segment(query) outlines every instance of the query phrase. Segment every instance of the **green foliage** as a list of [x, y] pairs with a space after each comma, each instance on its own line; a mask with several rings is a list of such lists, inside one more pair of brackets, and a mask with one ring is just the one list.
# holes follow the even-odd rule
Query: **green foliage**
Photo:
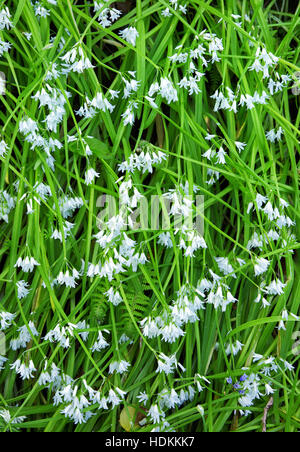
[[[18, 357], [34, 361], [37, 369], [36, 378], [22, 382], [8, 365], [0, 372], [0, 411], [8, 409], [13, 419], [26, 415], [19, 425], [0, 419], [0, 431], [81, 432], [123, 432], [119, 418], [126, 406], [138, 411], [137, 395], [144, 390], [154, 400], [165, 387], [184, 389], [195, 384], [196, 373], [210, 380], [193, 400], [167, 412], [166, 420], [177, 432], [261, 432], [263, 412], [271, 396], [264, 394], [257, 400], [249, 417], [239, 416], [239, 393], [226, 384], [226, 378], [238, 379], [245, 373], [259, 372], [259, 366], [253, 359], [254, 353], [288, 362], [295, 367], [289, 371], [282, 365], [274, 378], [267, 379], [275, 390], [273, 407], [269, 410], [266, 427], [269, 432], [298, 432], [300, 427], [299, 357], [293, 353], [294, 336], [299, 330], [299, 321], [289, 316], [285, 330], [277, 330], [282, 311], [299, 314], [300, 287], [299, 234], [300, 209], [299, 188], [299, 151], [300, 97], [292, 93], [293, 83], [264, 105], [256, 105], [252, 111], [241, 107], [236, 114], [229, 110], [214, 111], [213, 93], [226, 87], [251, 93], [266, 89], [262, 74], [249, 70], [257, 46], [265, 47], [279, 58], [280, 72], [292, 76], [299, 71], [299, 41], [300, 7], [292, 1], [187, 0], [188, 15], [172, 9], [171, 17], [163, 18], [161, 12], [171, 4], [166, 0], [123, 2], [127, 12], [106, 30], [96, 20], [91, 1], [59, 0], [55, 8], [42, 1], [51, 11], [51, 16], [38, 19], [29, 0], [0, 0], [0, 8], [7, 6], [12, 13], [13, 30], [0, 30], [0, 38], [9, 40], [13, 48], [0, 58], [0, 70], [6, 74], [7, 92], [0, 99], [0, 136], [8, 145], [7, 155], [0, 157], [0, 191], [16, 196], [15, 208], [9, 215], [9, 223], [0, 222], [0, 308], [18, 314], [6, 336], [7, 344], [17, 336], [19, 328], [34, 319], [38, 331], [26, 348], [17, 353], [8, 347], [6, 357], [11, 365]], [[98, 196], [105, 194], [118, 197], [119, 165], [135, 151], [149, 150], [163, 150], [168, 158], [151, 174], [134, 173], [133, 182], [143, 195], [161, 194], [187, 181], [190, 188], [195, 184], [205, 198], [204, 233], [207, 249], [200, 250], [194, 259], [184, 257], [179, 247], [163, 248], [157, 243], [161, 231], [139, 230], [134, 237], [147, 256], [147, 264], [110, 282], [85, 276], [88, 264], [114, 255], [111, 248], [104, 253], [95, 241], [99, 211]], [[218, 272], [215, 256], [227, 257], [236, 265], [234, 278], [230, 274], [227, 281], [239, 302], [222, 312], [209, 306], [199, 313], [199, 321], [186, 326], [186, 335], [174, 344], [167, 344], [159, 339], [149, 340], [141, 334], [141, 320], [170, 306], [184, 284], [195, 285], [211, 271]], [[23, 117], [35, 118], [45, 128], [46, 111], [32, 98], [45, 84], [45, 73], [79, 40], [95, 68], [57, 80], [57, 86], [63, 93], [70, 92], [63, 121], [53, 136], [63, 143], [62, 149], [54, 151], [56, 171], [48, 169], [43, 149], [32, 150], [18, 130]], [[51, 389], [41, 388], [36, 381], [46, 362], [57, 364], [80, 385], [83, 381], [104, 392], [112, 387], [122, 387], [128, 393], [121, 405], [109, 411], [101, 409], [84, 424], [75, 425], [61, 413], [61, 406], [53, 406]], [[223, 55], [200, 81], [200, 94], [190, 97], [185, 90], [179, 90], [179, 102], [168, 104], [160, 100], [156, 111], [144, 99], [152, 83], [164, 76], [178, 84], [188, 66], [172, 65], [170, 59], [179, 44], [188, 49], [203, 30], [216, 34], [225, 42]], [[289, 202], [288, 215], [296, 222], [294, 238], [285, 246], [273, 242], [261, 251], [261, 256], [271, 262], [266, 278], [278, 278], [286, 282], [285, 294], [273, 296], [269, 306], [254, 303], [260, 282], [253, 274], [254, 254], [246, 248], [255, 231], [265, 237], [270, 224], [258, 210], [246, 211], [258, 192], [275, 202], [282, 198]], [[140, 84], [134, 126], [124, 126], [122, 115], [128, 103], [121, 95], [113, 114], [99, 113], [91, 120], [75, 114], [87, 96], [91, 99], [96, 92], [123, 91], [122, 75], [128, 77], [128, 71], [135, 71]], [[89, 338], [85, 343], [76, 332], [68, 350], [42, 339], [59, 324], [74, 324], [83, 320], [89, 321]], [[30, 292], [26, 300], [18, 300], [15, 284], [20, 278], [14, 266], [19, 256], [24, 256], [29, 249], [40, 264], [35, 273], [29, 275]], [[78, 195], [84, 203], [69, 220], [75, 224], [69, 236], [54, 242], [51, 238], [54, 228], [63, 231], [64, 220], [59, 202], [64, 193]], [[165, 375], [156, 371], [158, 353], [174, 354], [186, 369], [184, 374]], [[202, 157], [208, 148], [206, 133], [218, 134], [216, 143], [229, 151], [224, 167]], [[80, 282], [74, 289], [53, 285], [53, 279], [69, 265], [77, 269], [84, 268]], [[26, 215], [26, 202], [32, 197], [34, 184], [41, 180], [51, 188], [51, 197], [36, 204], [32, 215]], [[86, 145], [93, 151], [89, 162], [101, 175], [92, 185], [85, 185]], [[132, 365], [124, 375], [107, 375], [109, 365], [122, 357]], [[120, 37], [118, 30], [135, 25], [139, 34], [135, 48]], [[109, 347], [94, 354], [91, 350], [99, 331], [109, 331]], [[111, 286], [120, 291], [123, 301], [115, 310], [104, 294]], [[284, 138], [281, 142], [269, 143], [264, 133], [282, 127]], [[225, 347], [237, 341], [243, 344], [243, 350], [235, 356], [226, 354]], [[220, 178], [213, 187], [206, 183], [209, 170], [220, 171]], [[231, 14], [251, 17], [239, 27]], [[239, 154], [234, 144], [236, 139], [248, 146]], [[152, 431], [153, 424], [133, 427], [137, 431]], [[281, 239], [291, 240], [284, 227]], [[237, 257], [247, 260], [245, 265], [237, 265]], [[124, 333], [131, 341], [118, 343]], [[25, 38], [24, 32], [33, 33], [30, 42]], [[171, 236], [174, 244], [177, 237], [173, 229]], [[69, 135], [78, 137], [69, 143]]]

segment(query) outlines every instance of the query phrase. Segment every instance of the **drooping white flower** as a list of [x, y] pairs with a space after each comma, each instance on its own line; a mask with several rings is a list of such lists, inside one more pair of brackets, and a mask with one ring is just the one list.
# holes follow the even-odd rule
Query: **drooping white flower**
[[270, 265], [270, 263], [267, 259], [261, 258], [257, 258], [255, 261], [254, 267], [255, 275], [256, 276], [260, 275], [266, 272], [268, 269]]
[[25, 298], [25, 297], [29, 294], [30, 290], [29, 288], [28, 290], [29, 284], [23, 280], [21, 280], [16, 283], [18, 295], [18, 298], [21, 299]]
[[139, 37], [139, 34], [136, 28], [134, 27], [129, 27], [125, 29], [120, 31], [119, 34], [121, 37], [123, 39], [133, 46], [135, 46], [137, 37]]
[[222, 164], [226, 164], [226, 158], [227, 154], [223, 148], [224, 147], [220, 147], [220, 148], [216, 155], [217, 159], [217, 163]]
[[85, 176], [85, 183], [88, 185], [93, 184], [95, 179], [99, 177], [99, 173], [98, 173], [92, 168], [90, 168], [86, 171]]
[[265, 286], [265, 291], [270, 295], [282, 295], [284, 292], [284, 290], [283, 290], [286, 286], [286, 284], [282, 283], [278, 278], [277, 280], [273, 280], [266, 288]]
[[233, 273], [232, 277], [236, 277], [235, 273], [234, 275], [234, 270], [232, 266], [229, 262], [229, 259], [224, 257], [216, 257], [215, 260], [217, 263], [220, 270], [224, 275], [229, 275], [227, 274]]
[[228, 355], [233, 354], [233, 356], [236, 356], [242, 349], [244, 345], [239, 341], [237, 340], [236, 342], [232, 344], [228, 344], [228, 346], [226, 348], [226, 354]]
[[150, 406], [150, 408], [148, 414], [151, 420], [154, 424], [159, 424], [165, 417], [165, 413], [159, 408], [157, 404]]
[[235, 141], [235, 144], [240, 154], [243, 151], [246, 146], [246, 143], [238, 142], [240, 141]]
[[61, 271], [58, 276], [57, 279], [57, 283], [60, 285], [66, 285], [66, 287], [73, 288], [75, 288], [77, 284], [76, 280], [80, 277], [79, 272], [75, 269], [74, 268], [71, 274], [69, 270], [68, 270], [64, 273]]
[[50, 15], [50, 11], [46, 9], [46, 8], [42, 6], [40, 2], [36, 2], [34, 5], [35, 16], [40, 17], [45, 18]]
[[31, 342], [33, 336], [37, 337], [39, 334], [33, 322], [31, 320], [28, 324], [28, 328], [27, 325], [23, 325], [25, 326], [19, 328], [18, 330], [19, 334], [18, 338], [16, 339], [11, 340], [10, 345], [11, 349], [13, 350], [17, 350], [21, 348], [26, 348], [27, 344]]
[[144, 390], [144, 392], [140, 392], [138, 396], [137, 395], [137, 399], [139, 402], [144, 404], [145, 407], [149, 399], [149, 397], [146, 393]]
[[171, 81], [167, 78], [161, 78], [160, 87], [160, 93], [162, 97], [162, 98], [166, 99], [167, 103], [169, 104], [172, 102], [177, 102], [178, 100], [178, 94]]
[[31, 133], [32, 134], [37, 131], [38, 131], [38, 126], [36, 122], [30, 118], [28, 118], [21, 120], [19, 123], [19, 130], [22, 134], [26, 135]]
[[0, 30], [9, 29], [13, 26], [11, 19], [11, 15], [9, 9], [6, 7], [0, 10]]
[[154, 99], [148, 96], [145, 96], [145, 99], [148, 101], [152, 108], [157, 109], [159, 108], [157, 104], [155, 103]]
[[[12, 45], [8, 42], [2, 41], [0, 38], [0, 57], [2, 57], [4, 53], [8, 52], [10, 50], [11, 46]], [[5, 84], [5, 79], [4, 81], [2, 76], [1, 78], [1, 82], [3, 86], [3, 87], [0, 91], [2, 93], [4, 92]]]
[[279, 129], [276, 131], [275, 129], [269, 130], [271, 131], [266, 132], [266, 136], [267, 140], [268, 140], [272, 143], [274, 143], [276, 141], [281, 141], [281, 139], [283, 132], [283, 130], [280, 126]]
[[[58, 323], [55, 327], [55, 328], [49, 331], [44, 338], [45, 341], [49, 341], [52, 343], [59, 343], [61, 347], [66, 349], [70, 347], [70, 343], [72, 338], [74, 337], [74, 333], [77, 329], [81, 329], [80, 327], [80, 323], [77, 325], [70, 323], [64, 326], [62, 326]], [[87, 334], [88, 333], [83, 333], [83, 334]], [[78, 334], [82, 335], [82, 333]]]
[[141, 322], [141, 326], [145, 337], [149, 337], [150, 339], [159, 335], [159, 326], [156, 321], [157, 320], [150, 318], [152, 317], [145, 317]]
[[17, 267], [22, 268], [23, 272], [27, 272], [25, 273], [31, 272], [33, 271], [35, 266], [39, 266], [40, 264], [32, 257], [29, 258], [27, 255], [25, 259], [19, 258], [18, 259], [15, 265], [15, 269]]
[[162, 340], [169, 343], [173, 343], [180, 337], [184, 336], [185, 332], [178, 326], [174, 323], [170, 322], [161, 327], [159, 333], [162, 337]]
[[120, 360], [122, 361], [115, 361], [110, 364], [109, 369], [109, 373], [112, 374], [115, 372], [119, 374], [122, 374], [126, 372], [131, 365], [130, 363], [124, 360]]
[[121, 399], [119, 397], [113, 389], [111, 389], [109, 390], [109, 394], [107, 400], [107, 401], [112, 404], [112, 409], [116, 406], [117, 406], [121, 403]]
[[16, 372], [23, 380], [28, 379], [34, 378], [34, 377], [33, 373], [37, 370], [36, 369], [32, 360], [30, 360], [28, 365], [22, 363], [20, 359], [19, 359], [12, 364], [10, 365], [11, 369], [16, 371]]
[[282, 330], [286, 331], [286, 327], [284, 321], [282, 320], [280, 320], [278, 326], [278, 330]]
[[12, 324], [13, 321], [17, 315], [18, 314], [14, 314], [4, 311], [0, 311], [0, 331], [4, 331], [8, 329]]
[[168, 248], [172, 248], [173, 247], [173, 243], [171, 239], [171, 236], [169, 232], [164, 233], [160, 234], [158, 240], [158, 244], [162, 245]]
[[269, 395], [274, 393], [275, 391], [267, 382], [265, 385], [266, 395]]
[[[87, 97], [86, 99], [85, 112], [85, 116], [93, 117], [95, 112], [100, 111], [105, 112], [109, 111], [111, 114], [115, 108], [101, 92], [98, 92], [95, 97], [91, 100], [90, 101]], [[89, 111], [89, 114], [86, 113]]]
[[12, 417], [11, 413], [7, 410], [4, 409], [0, 410], [0, 416], [6, 424], [14, 424], [14, 425], [23, 423], [25, 421], [26, 417], [27, 416], [24, 416]]
[[112, 287], [103, 295], [107, 296], [108, 299], [110, 303], [111, 303], [115, 306], [118, 306], [121, 302], [122, 304], [123, 300], [119, 292], [118, 291], [114, 291], [114, 290]]
[[[96, 343], [95, 341], [91, 349], [93, 352], [98, 351], [98, 352], [109, 346], [109, 344], [105, 339], [101, 331], [98, 332], [98, 337]], [[108, 330], [104, 330], [108, 333], [110, 332]]]
[[165, 8], [167, 9], [164, 9], [161, 13], [163, 17], [171, 17], [172, 15], [169, 8]]
[[173, 355], [169, 357], [162, 353], [159, 353], [159, 358], [157, 362], [158, 366], [156, 372], [162, 373], [163, 372], [167, 375], [174, 373], [177, 363], [176, 357], [177, 356]]

